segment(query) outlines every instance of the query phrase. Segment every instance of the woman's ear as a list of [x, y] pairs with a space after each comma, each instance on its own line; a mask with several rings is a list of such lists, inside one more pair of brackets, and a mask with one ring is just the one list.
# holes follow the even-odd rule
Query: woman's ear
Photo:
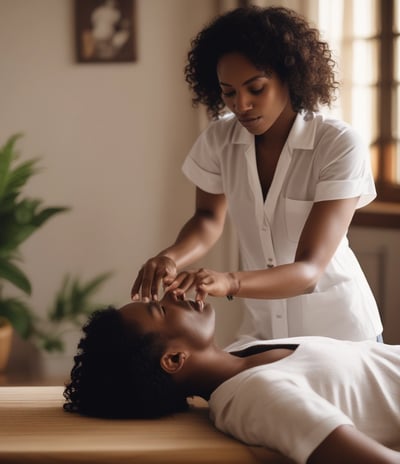
[[160, 364], [163, 370], [170, 374], [174, 374], [180, 371], [184, 365], [188, 357], [188, 353], [184, 352], [167, 352], [162, 355], [160, 360]]

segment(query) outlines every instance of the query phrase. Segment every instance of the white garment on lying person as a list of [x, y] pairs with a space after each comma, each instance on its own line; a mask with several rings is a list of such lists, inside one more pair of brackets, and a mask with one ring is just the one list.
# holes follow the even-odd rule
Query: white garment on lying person
[[211, 419], [217, 428], [248, 444], [265, 446], [276, 450], [300, 463], [305, 463], [313, 451], [339, 425], [350, 424], [377, 441], [389, 447], [400, 446], [400, 346], [386, 345], [370, 341], [341, 341], [324, 337], [292, 337], [294, 338], [253, 342], [242, 347], [282, 343], [299, 345], [293, 353], [279, 361], [255, 367], [242, 372], [221, 384], [212, 394], [209, 401]]

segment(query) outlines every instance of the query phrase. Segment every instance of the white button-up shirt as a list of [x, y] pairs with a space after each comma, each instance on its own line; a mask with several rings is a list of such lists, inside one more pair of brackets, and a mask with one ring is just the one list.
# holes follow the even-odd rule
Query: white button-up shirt
[[[302, 229], [314, 202], [356, 197], [360, 197], [357, 207], [362, 207], [374, 199], [376, 195], [369, 159], [368, 149], [351, 127], [340, 121], [326, 118], [322, 114], [309, 112], [298, 114], [279, 159], [271, 186], [264, 202], [257, 169], [254, 137], [231, 115], [211, 123], [194, 144], [183, 165], [183, 172], [193, 183], [206, 192], [217, 194], [224, 193], [227, 199], [229, 213], [238, 235], [243, 270], [257, 270], [293, 262]], [[382, 326], [375, 300], [364, 275], [353, 253], [349, 247], [347, 237], [343, 238], [313, 293], [285, 299], [266, 300], [245, 299], [246, 310], [240, 332], [242, 341], [248, 341], [248, 337], [260, 339], [279, 338], [308, 335], [318, 335], [351, 340], [371, 339], [382, 332]]]

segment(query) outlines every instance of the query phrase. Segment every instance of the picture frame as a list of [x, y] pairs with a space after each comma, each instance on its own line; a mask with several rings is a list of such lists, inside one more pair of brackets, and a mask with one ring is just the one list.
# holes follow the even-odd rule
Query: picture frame
[[75, 28], [76, 62], [81, 63], [124, 63], [135, 62], [137, 58], [136, 53], [136, 37], [135, 22], [136, 4], [135, 0], [75, 0], [74, 4]]

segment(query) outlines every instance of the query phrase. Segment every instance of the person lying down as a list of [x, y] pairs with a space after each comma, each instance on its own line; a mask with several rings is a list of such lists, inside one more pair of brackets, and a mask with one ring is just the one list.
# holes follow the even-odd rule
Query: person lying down
[[159, 302], [132, 302], [119, 309], [111, 307], [95, 312], [83, 328], [84, 336], [80, 341], [69, 381], [64, 392], [66, 411], [107, 418], [156, 418], [188, 409], [187, 398], [196, 395], [208, 400], [211, 419], [218, 429], [248, 444], [264, 446], [277, 451], [299, 463], [352, 463], [400, 463], [400, 452], [393, 450], [400, 445], [400, 346], [377, 343], [372, 341], [352, 342], [314, 336], [250, 342], [239, 352], [230, 353], [219, 348], [214, 340], [215, 314], [213, 306], [179, 298], [168, 292]]

